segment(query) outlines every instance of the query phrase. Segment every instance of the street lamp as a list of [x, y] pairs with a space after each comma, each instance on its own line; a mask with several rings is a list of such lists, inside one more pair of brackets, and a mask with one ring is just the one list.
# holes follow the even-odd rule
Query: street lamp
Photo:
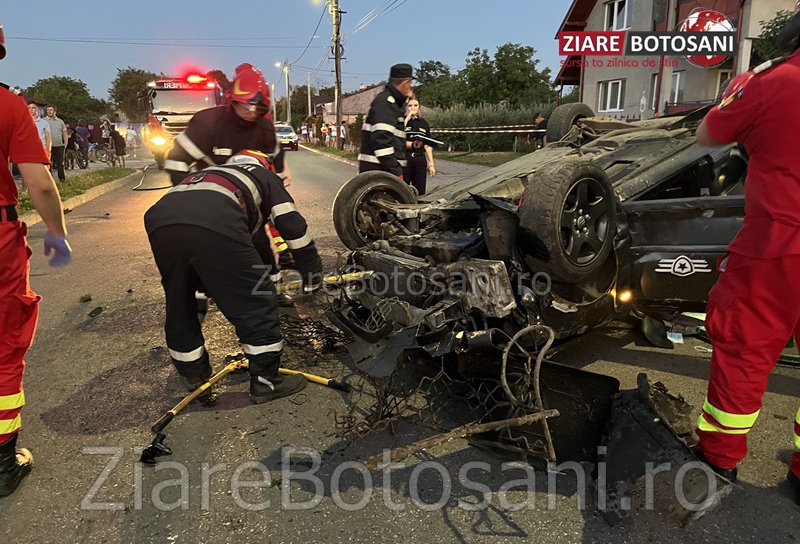
[[277, 62], [275, 63], [275, 67], [280, 68], [282, 67], [283, 69], [286, 82], [286, 120], [287, 124], [291, 124], [291, 114], [290, 93], [289, 74], [289, 70], [290, 66], [287, 58], [283, 63]]

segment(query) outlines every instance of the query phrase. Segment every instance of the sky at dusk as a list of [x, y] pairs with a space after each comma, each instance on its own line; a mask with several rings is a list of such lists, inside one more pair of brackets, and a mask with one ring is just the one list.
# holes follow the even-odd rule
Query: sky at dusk
[[[193, 66], [199, 69], [220, 69], [230, 75], [237, 64], [247, 61], [260, 67], [269, 81], [276, 83], [276, 94], [283, 95], [282, 70], [274, 66], [276, 62], [290, 61], [290, 84], [304, 84], [309, 72], [313, 86], [333, 85], [333, 62], [330, 58], [331, 17], [320, 0], [258, 0], [247, 2], [164, 0], [138, 0], [134, 2], [40, 0], [28, 10], [23, 4], [6, 2], [0, 14], [7, 41], [8, 55], [0, 64], [0, 81], [23, 88], [46, 76], [64, 75], [85, 81], [93, 95], [103, 99], [119, 68], [131, 66], [169, 75]], [[390, 65], [405, 61], [416, 67], [421, 60], [440, 60], [456, 71], [464, 66], [468, 50], [478, 47], [493, 53], [498, 46], [509, 42], [533, 46], [542, 65], [558, 70], [559, 60], [555, 35], [571, 0], [499, 0], [492, 2], [469, 0], [340, 0], [344, 41], [343, 87], [346, 92], [385, 79]]]

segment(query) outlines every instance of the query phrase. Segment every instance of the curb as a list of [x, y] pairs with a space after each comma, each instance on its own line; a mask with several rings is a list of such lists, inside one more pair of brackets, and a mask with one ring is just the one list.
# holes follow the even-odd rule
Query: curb
[[351, 166], [358, 167], [358, 162], [354, 161], [334, 155], [332, 155], [304, 145], [300, 145], [300, 147], [306, 150], [311, 152], [328, 158]]
[[[62, 210], [73, 209], [78, 206], [97, 198], [106, 193], [119, 188], [133, 181], [142, 174], [142, 169], [137, 171], [124, 177], [92, 188], [84, 193], [68, 199], [62, 202]], [[19, 220], [26, 223], [30, 227], [43, 221], [40, 216], [36, 211], [20, 216]]]

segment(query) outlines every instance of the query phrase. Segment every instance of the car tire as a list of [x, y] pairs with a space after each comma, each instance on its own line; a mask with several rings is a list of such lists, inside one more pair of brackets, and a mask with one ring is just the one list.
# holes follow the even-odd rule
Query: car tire
[[519, 211], [519, 245], [529, 259], [533, 270], [549, 273], [554, 281], [577, 282], [589, 280], [603, 268], [612, 251], [616, 229], [617, 198], [609, 178], [600, 167], [584, 161], [569, 161], [547, 164], [529, 176]]
[[553, 143], [559, 141], [571, 131], [576, 122], [580, 119], [594, 116], [594, 113], [590, 107], [583, 103], [572, 103], [559, 106], [554, 109], [547, 123], [546, 138], [548, 143]]
[[[368, 171], [355, 176], [342, 185], [333, 201], [333, 221], [336, 232], [345, 246], [351, 250], [356, 249], [381, 238], [374, 229], [370, 233], [365, 230], [365, 223], [374, 225], [382, 223], [381, 212], [369, 206], [370, 199], [381, 196], [402, 204], [414, 204], [417, 200], [416, 191], [398, 177], [383, 171]], [[404, 220], [405, 227], [414, 229], [415, 220]]]

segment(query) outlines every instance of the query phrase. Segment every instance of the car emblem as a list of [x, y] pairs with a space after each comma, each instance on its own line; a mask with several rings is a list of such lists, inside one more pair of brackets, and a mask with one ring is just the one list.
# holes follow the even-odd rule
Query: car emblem
[[691, 259], [686, 256], [682, 255], [674, 259], [660, 259], [655, 270], [658, 273], [670, 273], [679, 277], [686, 277], [698, 273], [707, 273], [711, 272], [710, 266], [706, 260], [702, 259]]

